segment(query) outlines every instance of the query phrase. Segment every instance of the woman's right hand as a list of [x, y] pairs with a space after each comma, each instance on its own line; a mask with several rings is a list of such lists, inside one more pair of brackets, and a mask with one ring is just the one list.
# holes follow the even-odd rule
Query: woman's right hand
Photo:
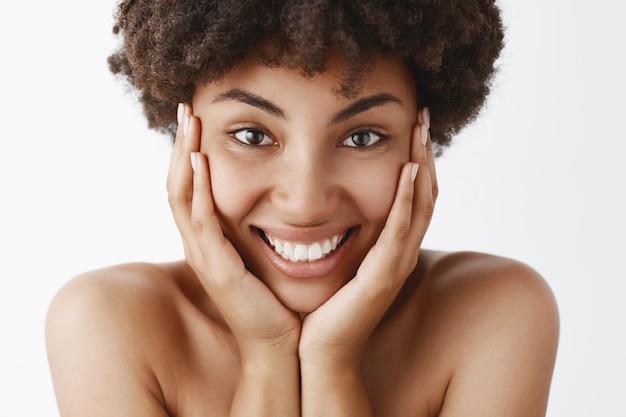
[[207, 156], [200, 153], [200, 120], [192, 114], [192, 107], [181, 103], [178, 110], [178, 127], [167, 182], [168, 198], [175, 221], [182, 237], [186, 259], [235, 336], [243, 359], [260, 359], [267, 355], [297, 354], [301, 325], [298, 315], [283, 306], [264, 283], [248, 271], [240, 256], [223, 232], [218, 219], [213, 200]]

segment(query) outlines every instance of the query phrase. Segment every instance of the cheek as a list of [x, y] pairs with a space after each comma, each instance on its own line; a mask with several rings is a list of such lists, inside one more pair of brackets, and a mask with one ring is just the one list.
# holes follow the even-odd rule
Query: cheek
[[371, 165], [359, 175], [352, 193], [354, 199], [361, 213], [367, 220], [378, 228], [382, 229], [391, 208], [396, 193], [397, 183], [402, 164], [402, 160], [395, 163], [377, 164]]
[[215, 206], [222, 220], [228, 223], [224, 225], [227, 230], [239, 223], [242, 218], [249, 212], [254, 203], [257, 193], [258, 195], [254, 182], [258, 175], [251, 171], [251, 166], [242, 166], [218, 155], [213, 158], [209, 157], [212, 193]]

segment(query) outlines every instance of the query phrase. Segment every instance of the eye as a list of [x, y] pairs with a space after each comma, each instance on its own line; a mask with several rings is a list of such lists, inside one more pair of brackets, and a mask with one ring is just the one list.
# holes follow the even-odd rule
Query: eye
[[256, 129], [245, 128], [237, 131], [233, 132], [233, 136], [242, 143], [246, 145], [261, 146], [272, 145], [275, 143], [270, 137], [260, 130]]
[[350, 147], [368, 147], [373, 145], [379, 142], [384, 137], [372, 131], [362, 131], [360, 132], [356, 132], [352, 134], [341, 142], [344, 145]]

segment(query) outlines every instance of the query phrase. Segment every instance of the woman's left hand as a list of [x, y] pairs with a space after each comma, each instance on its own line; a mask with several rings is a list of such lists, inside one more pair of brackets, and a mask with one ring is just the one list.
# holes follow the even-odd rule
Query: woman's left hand
[[315, 311], [305, 317], [299, 344], [299, 356], [303, 366], [316, 361], [316, 365], [358, 368], [363, 350], [371, 334], [398, 294], [404, 283], [417, 265], [420, 247], [431, 220], [437, 195], [437, 185], [434, 161], [428, 130], [429, 126], [428, 109], [420, 111], [417, 124], [413, 128], [411, 143], [411, 161], [402, 168], [394, 200], [386, 223], [375, 245], [371, 248], [354, 277], [332, 297]]

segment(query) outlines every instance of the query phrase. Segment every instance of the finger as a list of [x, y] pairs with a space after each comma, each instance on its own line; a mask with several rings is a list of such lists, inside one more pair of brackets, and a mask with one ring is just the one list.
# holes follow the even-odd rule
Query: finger
[[[351, 316], [358, 316], [360, 323], [359, 327], [360, 331], [352, 326], [341, 328], [338, 332], [338, 337], [358, 342], [362, 336], [366, 338], [396, 297], [409, 273], [408, 268], [410, 261], [417, 260], [417, 251], [407, 248], [406, 243], [411, 233], [411, 218], [414, 190], [413, 183], [415, 175], [419, 170], [417, 163], [409, 162], [402, 167], [396, 193], [391, 209], [384, 227], [376, 243], [371, 249], [361, 264], [355, 277], [351, 280], [326, 302], [327, 308], [331, 309], [336, 308], [338, 312], [347, 307]], [[405, 258], [411, 258], [408, 262]]]
[[179, 111], [182, 117], [182, 123], [178, 125], [176, 140], [171, 158], [167, 184], [168, 188], [168, 200], [176, 223], [183, 236], [184, 240], [189, 228], [189, 218], [191, 207], [193, 174], [189, 155], [199, 147], [199, 122], [195, 116], [191, 115], [191, 108], [187, 105], [182, 105], [183, 112]]
[[210, 240], [214, 240], [215, 233], [219, 232], [218, 236], [222, 236], [221, 229], [216, 218], [215, 207], [213, 202], [207, 157], [199, 152], [194, 152], [190, 154], [193, 171], [193, 194], [191, 206], [191, 213], [190, 217], [192, 226], [196, 233], [204, 235]]
[[[211, 187], [210, 174], [207, 157], [199, 152], [194, 152], [189, 155], [193, 168], [193, 195], [191, 203], [190, 223], [191, 231], [194, 235], [194, 255], [202, 258], [202, 265], [228, 265], [228, 271], [224, 270], [216, 271], [212, 275], [213, 277], [210, 284], [216, 284], [223, 290], [232, 278], [240, 278], [244, 276], [246, 271], [243, 263], [229, 241], [224, 235], [216, 213]], [[217, 253], [220, 259], [212, 259]]]
[[430, 133], [426, 148], [427, 156], [426, 160], [431, 181], [431, 191], [434, 201], [436, 201], [438, 197], [439, 193], [439, 187], [437, 177], [436, 167], [430, 139]]
[[423, 108], [421, 113], [423, 114], [423, 118], [425, 123], [429, 128], [427, 132], [426, 149], [426, 161], [430, 175], [432, 192], [434, 201], [436, 201], [438, 196], [439, 192], [436, 169], [433, 152], [432, 146], [432, 142], [430, 132], [430, 113], [428, 108]]
[[[414, 197], [414, 179], [419, 171], [419, 166], [415, 163], [409, 162], [402, 167], [398, 185], [392, 206], [384, 227], [376, 243], [372, 248], [362, 263], [355, 279], [363, 283], [363, 288], [372, 292], [374, 298], [378, 297], [378, 292], [387, 293], [394, 293], [397, 288], [394, 282], [407, 278], [401, 273], [397, 273], [403, 257], [409, 254], [417, 254], [417, 249], [406, 247], [413, 232], [411, 222]], [[389, 276], [398, 279], [380, 280], [380, 271], [384, 271], [385, 276]], [[390, 276], [389, 271], [394, 271]]]
[[182, 144], [184, 136], [184, 126], [183, 124], [186, 117], [186, 107], [184, 103], [179, 103], [177, 110], [177, 122], [178, 122], [176, 134], [174, 141], [167, 179], [166, 183], [166, 187], [169, 193], [171, 184], [173, 177], [172, 173], [173, 173], [175, 165], [180, 160], [179, 156], [182, 152]]
[[205, 290], [212, 295], [216, 306], [240, 341], [256, 334], [256, 337], [268, 341], [275, 340], [299, 327], [300, 323], [293, 314], [289, 312], [289, 320], [285, 322], [285, 309], [266, 285], [249, 273], [239, 254], [223, 232], [217, 214], [212, 194], [209, 165], [207, 157], [199, 152], [192, 152], [190, 159], [193, 163], [193, 193], [190, 220], [192, 238], [189, 247], [190, 257], [193, 265], [200, 265], [201, 269], [196, 271]]
[[[403, 249], [411, 233], [411, 221], [415, 189], [414, 184], [415, 177], [419, 171], [419, 165], [416, 163], [406, 163], [402, 169], [395, 197], [389, 214], [380, 237], [384, 240], [384, 247], [391, 245], [392, 248]], [[398, 251], [393, 251], [399, 255], [402, 251]]]
[[417, 123], [413, 128], [411, 139], [411, 162], [405, 165], [401, 172], [393, 203], [384, 227], [376, 244], [372, 249], [375, 257], [376, 252], [384, 250], [386, 254], [379, 257], [392, 263], [396, 263], [403, 255], [408, 253], [417, 255], [419, 247], [415, 245], [422, 241], [420, 236], [416, 236], [419, 232], [413, 225], [417, 191], [416, 176], [420, 176], [420, 163], [426, 166], [426, 159], [421, 137], [421, 124]]
[[[414, 140], [412, 146], [412, 157], [418, 160], [420, 168], [416, 177], [414, 185], [413, 209], [411, 215], [411, 226], [412, 230], [411, 237], [411, 241], [408, 246], [416, 250], [420, 247], [431, 220], [434, 211], [435, 197], [433, 194], [433, 190], [431, 172], [431, 163], [428, 157], [429, 152], [426, 146], [422, 145], [422, 140], [428, 132], [423, 128], [427, 125], [422, 124], [419, 129], [419, 140]], [[432, 164], [433, 169], [435, 164]]]
[[200, 150], [200, 135], [199, 120], [192, 113], [191, 107], [187, 104], [180, 103], [178, 113], [180, 121], [177, 130], [172, 156], [170, 163], [170, 173], [177, 174], [179, 169], [181, 176], [176, 176], [168, 175], [168, 186], [171, 186], [171, 181], [177, 178], [179, 182], [188, 183], [192, 180], [192, 174], [190, 165], [189, 154]]

